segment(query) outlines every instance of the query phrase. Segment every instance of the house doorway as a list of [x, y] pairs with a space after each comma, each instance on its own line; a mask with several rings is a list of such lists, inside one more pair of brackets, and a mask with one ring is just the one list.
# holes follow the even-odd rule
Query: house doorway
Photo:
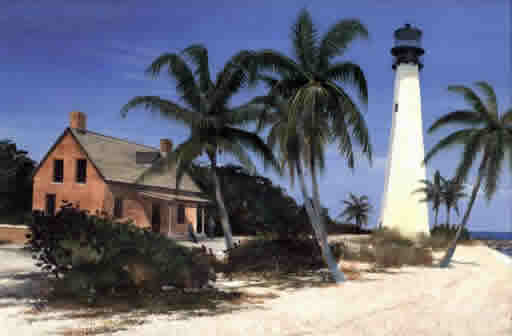
[[161, 228], [161, 215], [160, 204], [158, 203], [153, 203], [152, 206], [152, 212], [151, 221], [152, 231], [155, 232], [159, 233]]
[[47, 194], [46, 196], [46, 200], [45, 211], [46, 215], [51, 216], [55, 215], [56, 197], [56, 195], [54, 194]]

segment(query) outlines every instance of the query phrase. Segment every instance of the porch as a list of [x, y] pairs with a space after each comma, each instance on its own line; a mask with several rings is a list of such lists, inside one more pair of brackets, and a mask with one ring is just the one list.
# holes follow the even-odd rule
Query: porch
[[138, 193], [151, 204], [150, 215], [150, 219], [151, 227], [154, 232], [158, 232], [170, 238], [180, 240], [189, 240], [189, 228], [191, 228], [195, 235], [201, 238], [206, 236], [206, 208], [213, 205], [210, 200], [198, 196], [176, 195], [166, 193], [147, 191], [142, 191]]

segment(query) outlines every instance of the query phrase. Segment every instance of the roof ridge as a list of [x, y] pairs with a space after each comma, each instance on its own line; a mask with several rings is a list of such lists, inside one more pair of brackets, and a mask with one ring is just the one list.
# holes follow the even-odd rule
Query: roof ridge
[[137, 143], [126, 139], [118, 138], [111, 136], [88, 130], [85, 130], [86, 133], [89, 133], [107, 138], [109, 138], [112, 140], [118, 141], [122, 142], [139, 146], [148, 148], [159, 152], [160, 150], [159, 148], [147, 145]]

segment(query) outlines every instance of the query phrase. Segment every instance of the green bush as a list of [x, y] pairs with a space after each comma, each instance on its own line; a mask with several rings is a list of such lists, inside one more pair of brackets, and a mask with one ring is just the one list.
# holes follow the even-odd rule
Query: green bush
[[47, 216], [35, 211], [30, 228], [28, 245], [39, 267], [46, 271], [53, 272], [62, 282], [60, 288], [63, 292], [84, 293], [106, 292], [135, 287], [153, 289], [165, 284], [180, 287], [197, 287], [205, 285], [208, 281], [216, 279], [208, 260], [202, 251], [186, 248], [163, 236], [137, 227], [130, 222], [118, 222], [104, 214], [89, 215], [86, 211], [77, 208], [68, 203], [63, 206], [55, 216]]
[[401, 235], [398, 231], [382, 228], [373, 232], [367, 239], [360, 240], [359, 248], [355, 251], [351, 251], [345, 255], [346, 259], [375, 264], [375, 266], [384, 268], [389, 267], [400, 267], [404, 265], [431, 265], [433, 261], [433, 257], [430, 248], [421, 243], [416, 243], [410, 239]]
[[[442, 224], [434, 227], [430, 230], [432, 236], [437, 236], [451, 238], [451, 239], [455, 238], [456, 233], [459, 227], [458, 225], [454, 225]], [[470, 240], [470, 234], [466, 227], [465, 226], [462, 230], [459, 240], [460, 241], [465, 241]]]
[[[286, 239], [282, 240], [272, 239], [253, 239], [243, 242], [237, 247], [228, 251], [228, 256], [223, 266], [219, 271], [226, 273], [296, 273], [304, 271], [313, 270], [325, 267], [325, 264], [322, 258], [320, 249], [316, 241], [312, 239], [300, 239], [294, 240]], [[343, 253], [344, 249], [343, 244], [331, 244], [331, 249], [338, 260]]]

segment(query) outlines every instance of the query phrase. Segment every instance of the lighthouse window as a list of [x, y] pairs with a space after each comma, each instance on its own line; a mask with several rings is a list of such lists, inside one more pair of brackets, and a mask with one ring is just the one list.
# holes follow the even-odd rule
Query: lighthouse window
[[398, 104], [396, 103], [394, 107], [396, 107], [394, 109], [396, 113], [398, 110]]

